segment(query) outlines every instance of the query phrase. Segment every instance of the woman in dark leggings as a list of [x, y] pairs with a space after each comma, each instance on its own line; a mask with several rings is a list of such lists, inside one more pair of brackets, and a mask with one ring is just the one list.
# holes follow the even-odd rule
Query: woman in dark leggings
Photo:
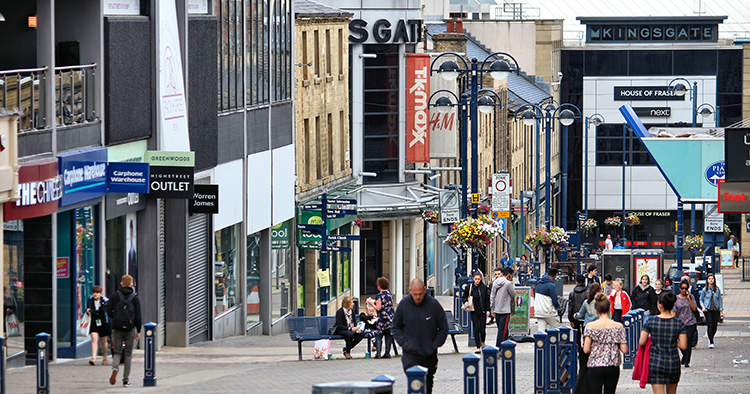
[[602, 293], [595, 296], [595, 308], [597, 312], [598, 319], [587, 324], [584, 331], [584, 342], [583, 349], [584, 353], [590, 354], [587, 364], [588, 370], [589, 389], [591, 394], [615, 394], [618, 380], [619, 380], [621, 359], [620, 353], [627, 353], [626, 334], [623, 325], [610, 319], [609, 315], [610, 309], [610, 301]]
[[473, 273], [473, 283], [465, 288], [461, 301], [466, 302], [470, 296], [473, 298], [473, 303], [474, 311], [470, 312], [476, 347], [475, 353], [481, 353], [481, 349], [485, 346], [486, 332], [486, 324], [487, 314], [490, 310], [490, 304], [488, 288], [482, 281], [483, 276], [480, 270]]
[[708, 274], [706, 282], [706, 286], [702, 291], [700, 297], [701, 304], [707, 320], [707, 333], [709, 341], [708, 348], [714, 348], [714, 338], [720, 317], [723, 317], [723, 305], [722, 296], [720, 290], [717, 286], [715, 276], [712, 274]]

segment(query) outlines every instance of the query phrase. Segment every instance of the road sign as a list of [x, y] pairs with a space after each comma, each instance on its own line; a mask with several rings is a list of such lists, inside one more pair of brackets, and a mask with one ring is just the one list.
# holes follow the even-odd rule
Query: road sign
[[704, 217], [704, 232], [716, 232], [720, 233], [723, 232], [724, 222], [724, 216], [722, 213], [718, 212], [718, 208], [717, 204], [705, 204], [706, 209]]
[[332, 198], [327, 200], [328, 205], [329, 204], [339, 204], [356, 205], [358, 200], [354, 199], [346, 199], [336, 198]]
[[441, 190], [439, 195], [440, 209], [440, 219], [442, 224], [458, 223], [460, 216], [460, 208], [458, 192], [455, 190]]
[[320, 247], [320, 242], [314, 242], [310, 243], [303, 243], [298, 246], [302, 249], [319, 249]]
[[330, 209], [326, 211], [328, 215], [339, 215], [336, 217], [342, 217], [348, 215], [354, 215], [358, 214], [356, 209], [352, 210], [342, 209]]
[[360, 240], [360, 236], [358, 235], [328, 235], [327, 238], [330, 241], [358, 241]]
[[325, 226], [323, 225], [300, 224], [299, 224], [297, 224], [297, 228], [300, 230], [307, 231], [321, 231], [325, 230]]
[[[514, 212], [521, 212], [521, 207], [519, 206], [517, 206], [513, 208]], [[523, 207], [523, 212], [526, 213], [529, 211], [528, 207]]]
[[510, 218], [510, 212], [508, 211], [492, 211], [492, 218], [497, 219], [501, 218], [505, 219], [506, 218]]
[[351, 247], [327, 245], [326, 248], [327, 251], [338, 252], [350, 252], [352, 251]]
[[500, 228], [501, 233], [502, 232], [505, 232], [506, 222], [507, 221], [503, 218], [499, 218], [498, 220], [497, 218], [497, 222]]
[[305, 205], [301, 205], [301, 209], [304, 210], [319, 210], [322, 208], [322, 204], [303, 204]]
[[471, 203], [474, 204], [479, 204], [481, 199], [480, 193], [472, 193], [471, 196]]
[[579, 222], [583, 222], [587, 220], [586, 214], [584, 213], [580, 213], [579, 211], [578, 216], [578, 220]]
[[492, 201], [492, 211], [510, 211], [511, 205], [511, 192], [512, 190], [510, 182], [511, 182], [509, 173], [497, 173], [492, 175], [492, 183], [491, 187]]

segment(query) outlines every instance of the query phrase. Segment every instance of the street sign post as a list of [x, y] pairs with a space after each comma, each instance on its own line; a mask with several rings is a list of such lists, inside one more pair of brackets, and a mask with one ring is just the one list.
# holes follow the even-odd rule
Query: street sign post
[[718, 207], [717, 204], [706, 204], [705, 207], [706, 210], [704, 218], [704, 232], [712, 232], [719, 233], [723, 232], [724, 226], [724, 215], [718, 211]]
[[511, 185], [510, 174], [505, 172], [492, 174], [492, 183], [491, 187], [492, 201], [492, 211], [505, 212], [505, 211], [510, 212], [511, 208], [511, 194], [512, 190]]
[[458, 192], [455, 190], [441, 190], [439, 195], [440, 209], [440, 220], [442, 224], [446, 224], [457, 223], [460, 218], [460, 209]]

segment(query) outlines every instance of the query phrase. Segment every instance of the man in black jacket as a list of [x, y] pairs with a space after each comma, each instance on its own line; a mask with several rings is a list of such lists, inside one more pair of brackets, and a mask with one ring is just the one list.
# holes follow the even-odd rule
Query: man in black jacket
[[113, 367], [109, 381], [111, 385], [114, 385], [119, 371], [119, 363], [124, 362], [125, 366], [123, 378], [123, 386], [129, 387], [131, 384], [129, 378], [132, 360], [132, 353], [135, 341], [139, 340], [142, 322], [141, 317], [140, 301], [133, 287], [133, 277], [129, 275], [123, 275], [121, 282], [121, 288], [113, 294], [106, 306], [106, 311], [110, 318], [112, 330], [113, 356]]
[[580, 274], [576, 276], [576, 285], [573, 290], [569, 293], [568, 314], [568, 318], [574, 329], [575, 329], [582, 333], [582, 325], [583, 321], [576, 319], [574, 316], [581, 308], [587, 297], [587, 288], [585, 284], [587, 280], [584, 276]]
[[398, 305], [393, 322], [392, 332], [396, 342], [403, 348], [402, 365], [405, 370], [417, 365], [427, 368], [426, 384], [427, 394], [432, 393], [434, 375], [437, 369], [438, 359], [438, 348], [445, 343], [448, 333], [448, 324], [444, 310], [437, 300], [426, 294], [424, 282], [418, 278], [414, 278], [410, 284], [410, 295], [404, 297]]

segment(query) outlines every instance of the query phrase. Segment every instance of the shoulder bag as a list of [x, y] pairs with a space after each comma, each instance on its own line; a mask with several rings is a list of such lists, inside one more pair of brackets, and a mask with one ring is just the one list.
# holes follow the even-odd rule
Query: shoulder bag
[[473, 284], [471, 284], [470, 287], [469, 291], [469, 295], [467, 301], [462, 304], [461, 309], [464, 311], [473, 312], [474, 310], [473, 300], [472, 291]]

